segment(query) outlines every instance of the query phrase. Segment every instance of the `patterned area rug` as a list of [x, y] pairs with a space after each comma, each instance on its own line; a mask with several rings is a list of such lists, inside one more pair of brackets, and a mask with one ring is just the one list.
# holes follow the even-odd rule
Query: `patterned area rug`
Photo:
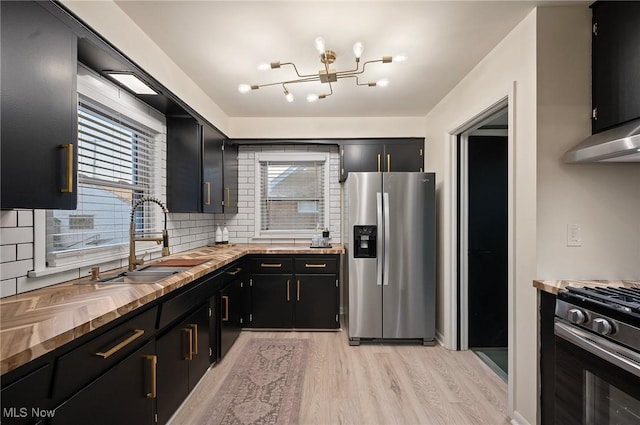
[[305, 339], [252, 339], [237, 359], [231, 371], [213, 399], [210, 407], [198, 423], [212, 425], [288, 425], [298, 423], [301, 395], [309, 341]]

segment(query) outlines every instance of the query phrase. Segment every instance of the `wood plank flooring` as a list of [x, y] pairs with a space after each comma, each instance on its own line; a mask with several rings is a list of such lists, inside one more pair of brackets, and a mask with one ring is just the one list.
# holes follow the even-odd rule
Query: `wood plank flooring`
[[261, 332], [243, 331], [226, 357], [207, 373], [171, 421], [169, 425], [194, 424], [200, 413], [211, 400], [231, 369], [237, 355], [251, 338], [306, 338], [310, 340], [310, 349], [304, 383], [299, 423], [306, 425], [361, 424], [382, 424], [505, 425], [511, 423], [506, 415], [507, 385], [474, 354], [470, 351], [459, 352], [447, 350], [439, 346], [364, 344], [355, 348], [348, 345], [346, 332]]

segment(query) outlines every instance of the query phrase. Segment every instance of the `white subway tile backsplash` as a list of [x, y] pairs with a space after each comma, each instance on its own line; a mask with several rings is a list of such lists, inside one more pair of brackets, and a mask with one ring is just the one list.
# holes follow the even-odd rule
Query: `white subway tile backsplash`
[[4, 228], [17, 227], [18, 211], [14, 210], [7, 210], [5, 211], [0, 211], [0, 227]]
[[33, 242], [33, 227], [24, 227], [22, 228], [16, 227], [12, 228], [4, 228], [0, 229], [0, 243], [4, 245], [13, 244]]
[[13, 295], [17, 294], [17, 279], [13, 278], [14, 279], [8, 279], [0, 281], [0, 297], [4, 297]]
[[21, 227], [32, 227], [33, 225], [33, 211], [31, 210], [22, 210], [18, 211], [18, 226]]
[[2, 276], [2, 279], [17, 278], [17, 277], [26, 276], [29, 271], [33, 269], [33, 259], [28, 259], [26, 260], [17, 261], [6, 263], [0, 264], [0, 276]]
[[29, 259], [33, 258], [34, 251], [34, 247], [32, 243], [28, 243], [24, 244], [18, 244], [17, 247], [17, 260], [22, 260]]
[[10, 245], [4, 245], [0, 247], [0, 262], [4, 263], [9, 262], [16, 261], [17, 257], [17, 252], [16, 245], [12, 244]]

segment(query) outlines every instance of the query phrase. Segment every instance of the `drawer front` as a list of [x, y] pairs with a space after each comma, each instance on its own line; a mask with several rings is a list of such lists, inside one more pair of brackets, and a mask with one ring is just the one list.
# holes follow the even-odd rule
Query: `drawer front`
[[161, 306], [159, 325], [160, 330], [195, 308], [197, 306], [206, 302], [219, 288], [222, 283], [222, 274], [216, 276], [201, 282], [194, 283], [193, 286], [180, 294], [164, 302]]
[[274, 257], [261, 257], [252, 259], [252, 273], [259, 274], [283, 274], [292, 273], [293, 269], [293, 262], [292, 258]]
[[86, 343], [72, 351], [62, 356], [58, 360], [57, 368], [54, 380], [54, 398], [65, 397], [78, 390], [84, 386], [138, 348], [154, 334], [157, 317], [157, 307], [154, 307], [134, 317]]
[[295, 273], [314, 274], [320, 274], [329, 273], [334, 274], [338, 272], [337, 258], [328, 256], [322, 256], [320, 257], [314, 257], [306, 258], [304, 257], [295, 259]]

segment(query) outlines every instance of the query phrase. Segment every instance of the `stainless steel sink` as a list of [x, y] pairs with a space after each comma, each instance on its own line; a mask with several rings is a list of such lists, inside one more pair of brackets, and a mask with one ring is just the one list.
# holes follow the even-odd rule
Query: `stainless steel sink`
[[153, 283], [161, 280], [171, 275], [179, 273], [182, 271], [189, 269], [189, 267], [170, 267], [154, 266], [150, 265], [133, 271], [126, 271], [114, 276], [102, 278], [97, 281], [90, 281], [89, 283], [111, 284], [124, 283], [128, 284], [135, 283]]
[[124, 272], [127, 273], [164, 273], [173, 274], [181, 272], [189, 269], [193, 267], [187, 266], [163, 266], [147, 265], [149, 266], [144, 266], [131, 272]]

